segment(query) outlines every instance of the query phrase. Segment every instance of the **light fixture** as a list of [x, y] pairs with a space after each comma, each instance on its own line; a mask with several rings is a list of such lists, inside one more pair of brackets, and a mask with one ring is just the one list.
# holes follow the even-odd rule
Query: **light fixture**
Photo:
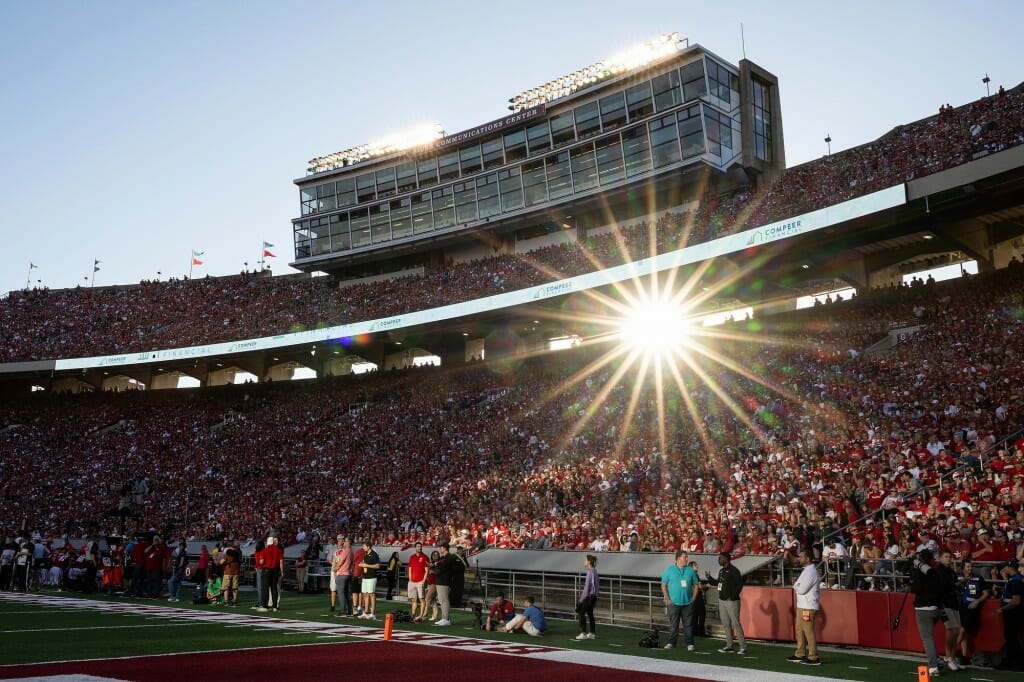
[[434, 123], [418, 126], [357, 147], [311, 159], [306, 174], [315, 174], [343, 166], [351, 165], [369, 159], [405, 150], [430, 144], [443, 137], [445, 133], [440, 124]]
[[571, 94], [576, 91], [602, 80], [633, 70], [640, 68], [683, 49], [688, 45], [688, 39], [681, 39], [678, 32], [661, 35], [655, 39], [634, 47], [567, 75], [556, 78], [540, 86], [526, 90], [510, 99], [509, 109], [515, 112], [549, 102]]
[[926, 240], [929, 240], [934, 239], [934, 235], [930, 234], [926, 234], [922, 237]]

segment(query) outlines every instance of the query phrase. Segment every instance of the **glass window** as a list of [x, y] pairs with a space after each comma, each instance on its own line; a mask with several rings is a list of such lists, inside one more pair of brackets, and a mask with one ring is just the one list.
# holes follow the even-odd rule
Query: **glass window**
[[548, 121], [544, 120], [527, 128], [527, 133], [528, 153], [532, 156], [538, 155], [550, 150], [551, 146]]
[[575, 141], [575, 131], [572, 111], [568, 111], [550, 119], [550, 126], [553, 146], [556, 148]]
[[342, 180], [338, 180], [336, 184], [337, 189], [338, 205], [340, 207], [350, 206], [356, 203], [355, 179], [350, 177]]
[[678, 70], [674, 70], [656, 77], [652, 81], [652, 86], [655, 106], [656, 110], [660, 112], [678, 105], [682, 103], [682, 99], [680, 85], [680, 79]]
[[428, 158], [420, 160], [417, 165], [418, 183], [420, 187], [427, 187], [438, 183], [437, 159], [432, 156]]
[[406, 197], [390, 202], [391, 236], [395, 239], [408, 236], [412, 234], [411, 216], [411, 202], [410, 198]]
[[651, 153], [654, 167], [658, 168], [666, 166], [681, 160], [679, 141], [677, 133], [676, 114], [673, 113], [650, 122], [649, 126], [650, 130]]
[[544, 160], [527, 163], [522, 166], [523, 181], [525, 204], [530, 206], [547, 201], [547, 192], [545, 168]]
[[439, 157], [438, 161], [439, 177], [439, 181], [442, 182], [459, 177], [459, 166], [458, 151], [454, 150]]
[[728, 103], [732, 102], [731, 83], [733, 74], [725, 67], [709, 57], [707, 61], [709, 94]]
[[434, 190], [431, 194], [433, 209], [433, 220], [435, 229], [441, 229], [453, 226], [455, 224], [454, 201], [453, 193], [451, 187], [445, 187]]
[[650, 81], [646, 81], [627, 89], [625, 93], [628, 116], [630, 121], [635, 121], [641, 118], [644, 118], [654, 113], [651, 85]]
[[569, 152], [561, 152], [546, 157], [545, 162], [549, 197], [553, 200], [572, 194], [572, 181], [569, 156]]
[[599, 100], [601, 116], [602, 127], [604, 131], [615, 129], [625, 124], [627, 119], [624, 96], [624, 93], [618, 92], [603, 98]]
[[374, 176], [372, 173], [368, 173], [356, 177], [357, 197], [357, 202], [361, 203], [374, 200], [376, 195]]
[[652, 170], [647, 128], [644, 124], [623, 131], [622, 135], [624, 162], [627, 176], [632, 177]]
[[393, 166], [376, 171], [377, 194], [380, 199], [395, 194], [396, 190], [395, 177], [395, 169]]
[[349, 221], [347, 212], [330, 216], [330, 227], [332, 246], [332, 251], [336, 252], [349, 250], [351, 247], [351, 240], [349, 230]]
[[316, 186], [317, 194], [317, 211], [323, 211], [332, 210], [336, 208], [335, 184], [332, 182]]
[[504, 163], [504, 156], [502, 140], [500, 137], [495, 139], [486, 141], [482, 143], [483, 164], [484, 169], [487, 170], [502, 166]]
[[479, 144], [475, 144], [459, 149], [462, 174], [464, 176], [479, 172], [482, 168], [481, 153]]
[[511, 162], [526, 158], [526, 145], [525, 130], [521, 129], [504, 135], [504, 144], [506, 161]]
[[419, 234], [433, 230], [433, 220], [431, 212], [431, 199], [429, 191], [423, 193], [414, 195], [411, 200], [413, 230], [414, 234]]
[[699, 108], [694, 106], [678, 112], [679, 128], [679, 136], [681, 141], [684, 158], [690, 158], [705, 153], [705, 142]]
[[625, 174], [622, 149], [619, 135], [615, 134], [600, 139], [595, 142], [598, 172], [601, 186], [624, 179]]
[[308, 221], [301, 221], [293, 224], [295, 250], [296, 258], [306, 258], [310, 256], [310, 242]]
[[571, 149], [571, 163], [574, 191], [578, 193], [594, 188], [598, 185], [598, 175], [593, 143], [588, 143]]
[[316, 191], [315, 187], [300, 188], [301, 215], [305, 216], [316, 212], [317, 208]]
[[398, 166], [396, 170], [397, 178], [397, 192], [402, 193], [416, 189], [416, 165], [412, 162], [408, 162]]
[[707, 88], [704, 76], [703, 59], [699, 59], [680, 68], [680, 73], [683, 91], [683, 99], [687, 102], [697, 99], [707, 94]]
[[371, 241], [375, 244], [391, 240], [389, 208], [388, 204], [384, 203], [370, 207], [369, 215], [370, 221]]
[[313, 256], [331, 252], [330, 251], [331, 242], [328, 224], [328, 217], [314, 219], [309, 222], [312, 251]]
[[773, 135], [771, 121], [771, 109], [770, 86], [753, 78], [752, 82], [753, 116], [754, 122], [753, 129], [754, 157], [769, 163], [773, 161]]
[[477, 219], [476, 198], [474, 183], [470, 181], [455, 184], [453, 187], [454, 193], [456, 216], [456, 223], [461, 224], [472, 222]]
[[598, 103], [595, 101], [575, 108], [574, 111], [578, 139], [584, 139], [600, 132], [600, 120]]
[[498, 174], [501, 196], [501, 210], [505, 212], [516, 210], [523, 207], [523, 193], [521, 171], [517, 165], [508, 169], [500, 171]]
[[480, 220], [496, 215], [500, 213], [500, 206], [498, 177], [496, 173], [492, 173], [476, 179], [476, 188], [478, 208], [478, 216]]
[[352, 247], [357, 248], [369, 245], [371, 242], [370, 235], [369, 218], [368, 209], [364, 208], [350, 213], [350, 223]]

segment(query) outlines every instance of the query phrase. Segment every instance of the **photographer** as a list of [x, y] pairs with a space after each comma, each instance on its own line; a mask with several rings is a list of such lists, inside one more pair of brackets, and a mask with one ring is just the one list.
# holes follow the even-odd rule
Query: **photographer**
[[915, 595], [914, 608], [919, 634], [926, 652], [929, 675], [938, 675], [940, 662], [935, 643], [934, 630], [943, 615], [944, 594], [943, 582], [934, 566], [934, 556], [930, 549], [923, 549], [916, 554], [911, 572], [910, 592]]

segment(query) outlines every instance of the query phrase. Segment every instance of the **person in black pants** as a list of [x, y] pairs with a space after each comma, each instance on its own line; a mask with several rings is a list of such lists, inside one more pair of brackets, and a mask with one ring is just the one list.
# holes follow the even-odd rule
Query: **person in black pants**
[[586, 575], [584, 585], [580, 595], [576, 610], [578, 617], [579, 633], [576, 639], [581, 640], [596, 639], [596, 626], [594, 614], [594, 609], [599, 593], [599, 577], [596, 570], [597, 556], [588, 553], [585, 558]]
[[1004, 631], [1004, 659], [997, 667], [1004, 670], [1024, 671], [1024, 656], [1021, 649], [1020, 636], [1021, 625], [1024, 620], [1024, 577], [1020, 573], [1018, 563], [1014, 558], [1004, 563], [1001, 569], [1001, 575], [1005, 581], [1000, 601], [1000, 606], [997, 612], [1002, 616]]

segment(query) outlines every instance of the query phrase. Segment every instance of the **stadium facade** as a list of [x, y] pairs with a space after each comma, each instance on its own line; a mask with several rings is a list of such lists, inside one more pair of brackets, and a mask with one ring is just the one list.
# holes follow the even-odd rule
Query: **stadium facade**
[[327, 272], [349, 280], [505, 252], [514, 253], [535, 248], [545, 240], [582, 240], [590, 230], [679, 206], [689, 200], [709, 177], [718, 183], [748, 183], [752, 177], [780, 172], [785, 166], [778, 79], [746, 59], [736, 66], [672, 33], [630, 52], [625, 60], [611, 58], [511, 98], [511, 114], [454, 134], [436, 133], [430, 142], [402, 149], [390, 143], [363, 146], [311, 160], [307, 175], [297, 180], [301, 215], [293, 220], [296, 269]]

